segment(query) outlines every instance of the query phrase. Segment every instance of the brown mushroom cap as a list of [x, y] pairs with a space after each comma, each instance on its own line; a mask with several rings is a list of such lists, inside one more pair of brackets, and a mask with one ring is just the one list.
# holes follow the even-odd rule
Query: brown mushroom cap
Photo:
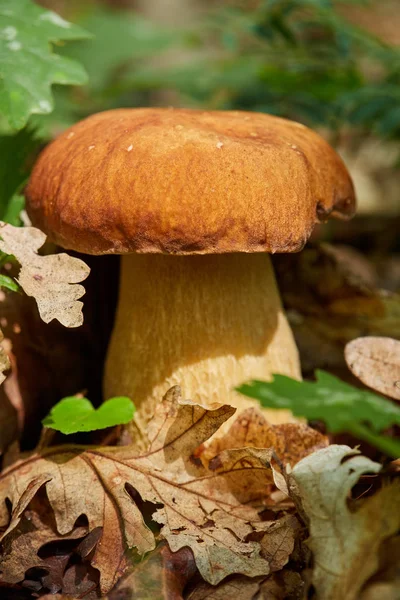
[[90, 254], [131, 253], [201, 254], [235, 252], [292, 252], [302, 249], [316, 223], [332, 215], [347, 219], [353, 215], [355, 203], [353, 185], [344, 164], [331, 147], [318, 135], [301, 124], [264, 114], [241, 112], [151, 108], [147, 109], [119, 109], [96, 114], [73, 126], [44, 149], [35, 166], [26, 190], [27, 208], [31, 220], [61, 246]]

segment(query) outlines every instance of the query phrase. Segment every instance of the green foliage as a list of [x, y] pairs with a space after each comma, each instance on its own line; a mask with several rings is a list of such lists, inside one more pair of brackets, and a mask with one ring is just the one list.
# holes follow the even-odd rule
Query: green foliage
[[87, 33], [82, 29], [66, 21], [55, 13], [44, 10], [29, 0], [0, 0], [0, 111], [12, 128], [18, 130], [25, 126], [31, 114], [45, 114], [51, 112], [53, 105], [51, 87], [52, 83], [64, 84], [82, 84], [86, 82], [86, 74], [80, 64], [52, 52], [52, 44], [57, 43], [61, 40], [72, 40], [87, 37]]
[[280, 409], [290, 409], [295, 416], [301, 416], [311, 420], [320, 420], [325, 422], [328, 431], [332, 433], [347, 432], [370, 443], [390, 455], [397, 458], [400, 454], [400, 441], [381, 434], [382, 431], [394, 425], [400, 425], [400, 406], [367, 390], [356, 388], [323, 371], [316, 371], [316, 382], [297, 381], [286, 376], [274, 375], [273, 382], [253, 381], [236, 388], [240, 393], [260, 401], [262, 407]]
[[[27, 180], [29, 173], [29, 161], [32, 155], [37, 148], [40, 142], [35, 133], [31, 128], [25, 128], [15, 134], [0, 135], [0, 220], [15, 226], [22, 225], [20, 216], [21, 212], [24, 207], [24, 197], [19, 193], [22, 189]], [[0, 289], [5, 288], [11, 291], [18, 291], [20, 286], [12, 279], [5, 275], [0, 275]], [[0, 268], [5, 262], [14, 260], [10, 256], [0, 253]]]
[[[74, 43], [67, 48], [68, 55], [83, 63], [89, 74], [89, 84], [77, 96], [75, 90], [57, 90], [58, 106], [51, 122], [64, 126], [92, 112], [120, 106], [141, 106], [156, 103], [160, 93], [173, 90], [176, 104], [222, 109], [241, 109], [271, 113], [299, 120], [314, 126], [322, 125], [335, 132], [348, 124], [388, 137], [400, 136], [399, 86], [400, 82], [400, 50], [389, 46], [347, 21], [338, 10], [340, 3], [327, 0], [266, 0], [249, 9], [247, 3], [234, 7], [221, 4], [185, 30], [172, 31], [144, 20], [132, 11], [117, 11], [96, 7], [88, 7], [81, 12], [80, 24], [94, 34], [94, 41]], [[165, 61], [164, 55], [170, 48], [179, 49]]]
[[[207, 99], [220, 108], [256, 110], [274, 113], [313, 124], [321, 124], [335, 129], [353, 119], [353, 115], [358, 114], [358, 125], [370, 125], [370, 120], [361, 118], [358, 110], [363, 103], [366, 87], [368, 91], [369, 102], [373, 104], [391, 91], [389, 81], [400, 64], [400, 52], [387, 46], [342, 18], [332, 2], [323, 0], [268, 0], [260, 3], [256, 10], [222, 8], [212, 15], [204, 32], [200, 34], [204, 44], [204, 38], [213, 39], [217, 54], [217, 61], [213, 54], [203, 66], [204, 73], [213, 73], [208, 79]], [[370, 84], [363, 65], [367, 61], [370, 70], [382, 72], [379, 79]], [[246, 64], [250, 67], [246, 77]]]
[[21, 212], [24, 208], [25, 204], [25, 198], [20, 194], [14, 194], [10, 199], [8, 203], [7, 207], [2, 219], [5, 222], [17, 227], [22, 225], [21, 216]]
[[18, 284], [11, 278], [7, 276], [0, 274], [0, 288], [4, 288], [10, 291], [16, 292], [20, 289]]
[[28, 159], [39, 143], [33, 130], [26, 128], [13, 135], [0, 135], [0, 220], [6, 221], [14, 225], [19, 225], [19, 213], [23, 206], [18, 193], [23, 185], [26, 181], [29, 173]]
[[131, 11], [117, 11], [98, 6], [93, 9], [84, 11], [79, 24], [92, 34], [93, 38], [87, 41], [79, 41], [68, 45], [65, 51], [69, 56], [82, 63], [89, 77], [87, 85], [79, 90], [79, 97], [76, 90], [59, 88], [55, 91], [56, 105], [51, 116], [34, 117], [34, 123], [45, 136], [51, 136], [51, 129], [65, 128], [88, 115], [99, 111], [126, 106], [145, 106], [151, 103], [146, 93], [131, 84], [130, 77], [139, 68], [146, 68], [151, 59], [170, 48], [184, 43], [184, 34], [154, 24]]
[[[16, 292], [20, 290], [19, 284], [11, 277], [0, 272], [0, 282], [0, 289], [4, 288], [10, 291]], [[11, 263], [15, 261], [14, 257], [0, 251], [0, 270], [1, 272], [2, 267], [7, 263]]]
[[[219, 5], [185, 30], [170, 29], [144, 19], [131, 10], [112, 10], [82, 1], [80, 10], [72, 15], [81, 27], [93, 34], [93, 40], [76, 41], [58, 49], [60, 56], [52, 54], [47, 56], [83, 64], [89, 75], [89, 83], [79, 90], [74, 88], [55, 88], [56, 105], [52, 115], [34, 115], [32, 121], [46, 137], [93, 112], [121, 106], [144, 106], [158, 102], [158, 93], [172, 90], [176, 95], [174, 103], [209, 108], [262, 111], [300, 120], [313, 126], [322, 125], [336, 131], [349, 124], [388, 137], [400, 136], [399, 84], [400, 76], [400, 49], [390, 47], [347, 21], [338, 10], [340, 3], [329, 0], [264, 0], [250, 10], [245, 2], [238, 6]], [[74, 26], [67, 28], [59, 26], [54, 34], [57, 39], [80, 37], [83, 30]], [[164, 56], [170, 49], [178, 50], [165, 61]], [[21, 0], [14, 7], [15, 13], [20, 12]], [[32, 27], [32, 37], [40, 32]]]
[[134, 405], [130, 399], [126, 397], [117, 397], [110, 399], [102, 404], [97, 410], [87, 398], [67, 397], [58, 402], [51, 410], [50, 414], [42, 420], [43, 426], [57, 430], [66, 435], [81, 432], [88, 432], [128, 423], [133, 418], [135, 411]]
[[118, 79], [119, 71], [133, 67], [139, 62], [162, 52], [176, 42], [177, 33], [156, 25], [132, 12], [117, 12], [106, 8], [98, 7], [95, 11], [86, 13], [81, 21], [81, 25], [93, 35], [93, 40], [71, 44], [68, 48], [68, 55], [83, 64], [89, 76], [89, 89], [100, 93], [107, 86], [112, 86], [114, 81]]

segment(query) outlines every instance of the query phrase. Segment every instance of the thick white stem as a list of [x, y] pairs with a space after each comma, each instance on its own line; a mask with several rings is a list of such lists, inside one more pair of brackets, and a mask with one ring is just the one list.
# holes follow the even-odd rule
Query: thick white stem
[[[200, 256], [132, 255], [123, 256], [119, 305], [106, 365], [105, 396], [124, 395], [131, 397], [139, 410], [139, 422], [144, 423], [152, 416], [155, 406], [171, 386], [180, 384], [184, 396], [211, 408], [216, 403], [230, 404], [239, 408], [246, 408], [254, 403], [233, 390], [234, 386], [253, 378], [268, 379], [274, 372], [300, 378], [300, 369], [297, 349], [281, 305], [269, 256], [265, 254], [229, 254]], [[288, 411], [270, 411], [274, 422], [288, 420]]]

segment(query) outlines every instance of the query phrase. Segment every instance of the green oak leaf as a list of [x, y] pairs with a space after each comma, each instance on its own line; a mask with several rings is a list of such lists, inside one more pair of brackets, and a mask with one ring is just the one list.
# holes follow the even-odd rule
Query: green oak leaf
[[133, 417], [135, 412], [135, 407], [132, 401], [126, 397], [116, 397], [108, 400], [102, 404], [99, 408], [95, 409], [90, 401], [86, 398], [70, 397], [66, 397], [56, 404], [51, 410], [49, 415], [44, 418], [42, 422], [43, 426], [59, 431], [65, 435], [81, 432], [87, 432], [91, 431], [128, 423]]
[[330, 433], [348, 432], [359, 438], [365, 440], [390, 455], [396, 457], [400, 456], [400, 441], [379, 433], [393, 425], [400, 425], [400, 406], [382, 397], [367, 390], [356, 388], [323, 371], [316, 371], [316, 382], [298, 381], [282, 375], [274, 375], [272, 382], [252, 381], [238, 387], [237, 391], [252, 398], [259, 400], [263, 407], [281, 409], [290, 409], [294, 415], [304, 417], [310, 420], [323, 420]]
[[17, 130], [23, 128], [31, 114], [47, 114], [53, 110], [52, 84], [84, 84], [87, 80], [86, 72], [79, 63], [52, 52], [52, 45], [62, 40], [74, 40], [90, 37], [85, 30], [66, 21], [53, 12], [42, 9], [30, 0], [0, 0], [0, 112], [6, 119], [11, 127]]

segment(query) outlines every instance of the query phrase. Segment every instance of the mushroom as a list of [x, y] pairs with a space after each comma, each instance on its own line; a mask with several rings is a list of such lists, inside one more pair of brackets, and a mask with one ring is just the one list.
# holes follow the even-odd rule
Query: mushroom
[[355, 206], [353, 184], [340, 158], [320, 136], [299, 123], [259, 113], [151, 108], [113, 110], [93, 115], [64, 132], [40, 154], [26, 190], [28, 213], [33, 223], [47, 233], [52, 240], [63, 247], [90, 254], [123, 254], [118, 312], [105, 366], [104, 395], [129, 395], [138, 407], [139, 421], [147, 421], [166, 390], [179, 383], [185, 396], [209, 408], [222, 403], [242, 408], [251, 402], [233, 391], [236, 385], [250, 378], [269, 378], [275, 372], [298, 378], [301, 374], [297, 349], [282, 306], [268, 253], [300, 251], [317, 223], [330, 217], [351, 218]]

